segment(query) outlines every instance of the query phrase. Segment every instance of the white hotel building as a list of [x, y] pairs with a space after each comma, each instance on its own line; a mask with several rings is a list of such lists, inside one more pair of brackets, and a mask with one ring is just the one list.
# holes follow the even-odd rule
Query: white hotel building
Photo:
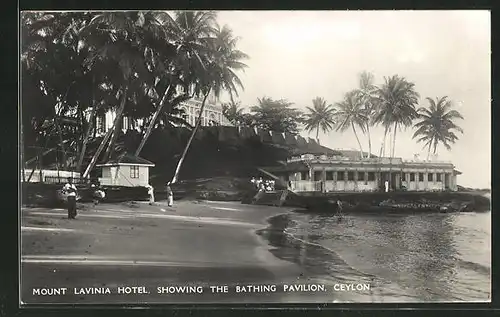
[[[217, 125], [224, 126], [231, 126], [229, 120], [223, 115], [221, 103], [217, 101], [215, 97], [209, 96], [207, 99], [202, 116], [201, 126], [208, 126]], [[199, 115], [203, 98], [196, 98], [196, 97], [181, 103], [179, 107], [184, 112], [180, 117], [186, 120], [190, 125], [194, 126]], [[116, 117], [115, 111], [111, 110], [104, 115], [97, 118], [97, 134], [104, 134], [111, 128]], [[123, 119], [122, 129], [125, 133], [129, 129], [138, 129], [137, 126], [141, 126], [142, 122], [142, 118], [138, 120], [137, 125], [128, 117], [124, 116]]]

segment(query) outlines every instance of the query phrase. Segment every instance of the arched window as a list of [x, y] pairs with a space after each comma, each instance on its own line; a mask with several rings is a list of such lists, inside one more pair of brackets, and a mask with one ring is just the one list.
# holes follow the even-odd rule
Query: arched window
[[188, 119], [188, 111], [186, 107], [181, 107], [181, 117], [182, 119], [187, 121]]
[[210, 113], [209, 118], [210, 118], [209, 123], [209, 125], [213, 126], [217, 126], [218, 124], [218, 122], [215, 114], [214, 113]]

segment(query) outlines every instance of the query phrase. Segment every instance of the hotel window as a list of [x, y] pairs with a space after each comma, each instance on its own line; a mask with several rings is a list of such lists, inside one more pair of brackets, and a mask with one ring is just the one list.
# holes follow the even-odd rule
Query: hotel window
[[97, 127], [97, 131], [98, 133], [102, 133], [105, 132], [106, 122], [105, 118], [106, 119], [105, 115], [102, 115], [97, 117], [97, 124], [96, 122]]
[[315, 181], [319, 181], [322, 180], [322, 172], [320, 171], [315, 171], [314, 174], [314, 179]]
[[139, 178], [139, 166], [131, 166], [130, 169], [130, 178]]
[[124, 116], [122, 120], [122, 129], [124, 130], [128, 130], [129, 128], [129, 121], [128, 117]]
[[301, 180], [306, 180], [308, 175], [308, 172], [304, 171], [302, 171], [301, 174]]
[[349, 171], [347, 174], [347, 180], [349, 181], [353, 181], [354, 179], [354, 173], [353, 171]]
[[437, 173], [436, 177], [436, 181], [439, 182], [443, 181], [442, 180], [441, 174], [439, 173]]
[[330, 171], [327, 171], [326, 174], [326, 180], [330, 181], [333, 180], [334, 180], [334, 172]]
[[432, 183], [433, 179], [433, 173], [429, 173], [428, 176], [428, 181], [431, 181]]
[[190, 122], [189, 118], [190, 120], [188, 113], [187, 114], [187, 110], [184, 106], [182, 109], [181, 107], [180, 115], [181, 113], [181, 118], [187, 122], [190, 123], [189, 120]]
[[419, 182], [423, 182], [424, 180], [424, 173], [420, 173], [418, 174], [419, 176]]
[[415, 173], [410, 173], [410, 182], [411, 182], [415, 181]]
[[375, 181], [375, 173], [373, 172], [368, 172], [368, 181]]

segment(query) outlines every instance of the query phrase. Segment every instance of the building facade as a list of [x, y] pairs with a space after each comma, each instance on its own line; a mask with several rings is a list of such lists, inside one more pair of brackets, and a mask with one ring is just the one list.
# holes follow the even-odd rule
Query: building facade
[[[202, 118], [201, 125], [204, 126], [231, 126], [230, 122], [223, 114], [222, 109], [222, 105], [216, 101], [215, 97], [211, 96], [207, 100], [207, 101], [202, 114]], [[193, 98], [180, 104], [180, 109], [182, 109], [183, 113], [180, 117], [187, 121], [190, 125], [194, 126], [198, 117], [199, 116], [203, 99], [201, 98]]]
[[[210, 96], [207, 99], [202, 116], [201, 126], [231, 126], [230, 122], [223, 114], [221, 102], [217, 102], [216, 97]], [[183, 112], [179, 117], [187, 121], [190, 125], [194, 126], [200, 112], [203, 99], [195, 97], [181, 103], [179, 107]], [[98, 116], [96, 124], [97, 128], [97, 134], [102, 135], [112, 128], [116, 115], [115, 111], [110, 110], [102, 116]], [[129, 129], [135, 129], [143, 124], [141, 118], [135, 122], [128, 117], [123, 116], [122, 129], [125, 133]]]
[[388, 181], [390, 190], [395, 191], [403, 190], [412, 191], [457, 191], [457, 176], [462, 173], [457, 171], [451, 162], [437, 161], [405, 160], [401, 158], [352, 158], [340, 156], [333, 156], [305, 154], [300, 156], [289, 158], [284, 166], [263, 168], [289, 184], [292, 190], [298, 192], [334, 192], [379, 191], [384, 190], [385, 182]]
[[114, 186], [135, 187], [139, 186], [146, 187], [149, 183], [149, 168], [154, 167], [154, 164], [142, 158], [133, 156], [128, 154], [123, 154], [115, 160], [110, 161], [104, 164], [99, 164], [95, 166], [101, 169], [101, 175], [98, 179], [101, 185], [108, 186]]

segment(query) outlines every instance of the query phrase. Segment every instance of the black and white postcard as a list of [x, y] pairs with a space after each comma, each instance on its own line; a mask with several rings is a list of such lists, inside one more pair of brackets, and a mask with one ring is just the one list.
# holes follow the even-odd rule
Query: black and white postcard
[[22, 204], [20, 208], [20, 304], [71, 304], [406, 303], [491, 302], [491, 240], [490, 11], [148, 11], [24, 11], [20, 13], [20, 105], [20, 175]]

